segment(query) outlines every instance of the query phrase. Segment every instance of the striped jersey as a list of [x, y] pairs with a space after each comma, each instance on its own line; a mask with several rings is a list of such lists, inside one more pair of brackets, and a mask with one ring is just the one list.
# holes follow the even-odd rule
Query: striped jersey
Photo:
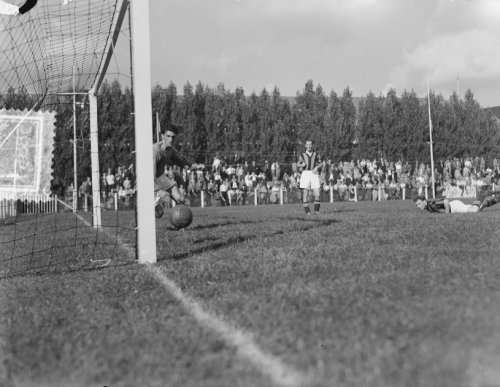
[[300, 155], [299, 161], [303, 162], [305, 164], [304, 169], [305, 170], [312, 170], [321, 164], [321, 159], [319, 155], [315, 152], [307, 153], [309, 152], [305, 152]]

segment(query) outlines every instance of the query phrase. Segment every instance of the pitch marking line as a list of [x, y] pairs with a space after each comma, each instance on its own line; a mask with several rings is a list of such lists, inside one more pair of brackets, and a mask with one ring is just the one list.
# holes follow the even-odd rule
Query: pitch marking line
[[[230, 325], [221, 319], [205, 311], [200, 304], [185, 294], [177, 284], [173, 281], [157, 266], [153, 264], [146, 264], [145, 269], [163, 285], [202, 326], [206, 327], [220, 335], [227, 343], [236, 348], [239, 355], [248, 361], [259, 371], [270, 378], [274, 384], [285, 387], [302, 387], [311, 384], [311, 377], [304, 374], [286, 365], [278, 358], [271, 354], [265, 352], [255, 343], [250, 334], [244, 332]], [[132, 258], [135, 258], [135, 252], [123, 242], [119, 236], [111, 235], [104, 229], [98, 229], [108, 237], [117, 239], [120, 248], [128, 255]], [[75, 214], [78, 219], [88, 226], [93, 227], [81, 215]]]
[[302, 373], [284, 364], [281, 360], [259, 348], [250, 335], [230, 325], [221, 319], [205, 311], [199, 303], [192, 299], [181, 290], [175, 282], [169, 279], [159, 266], [147, 265], [146, 268], [183, 306], [200, 324], [214, 331], [222, 337], [227, 343], [236, 348], [239, 355], [247, 360], [259, 370], [263, 374], [267, 375], [277, 385], [287, 387], [296, 387], [308, 385], [311, 379]]

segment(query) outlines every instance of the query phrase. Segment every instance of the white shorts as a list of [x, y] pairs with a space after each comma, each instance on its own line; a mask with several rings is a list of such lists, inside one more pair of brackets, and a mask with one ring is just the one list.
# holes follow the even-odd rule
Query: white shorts
[[302, 172], [300, 179], [300, 188], [303, 189], [320, 189], [320, 180], [319, 175], [315, 173], [312, 171], [307, 170]]
[[459, 200], [451, 200], [449, 203], [451, 213], [464, 213], [477, 212], [479, 211], [479, 207], [475, 205], [470, 204], [466, 204]]

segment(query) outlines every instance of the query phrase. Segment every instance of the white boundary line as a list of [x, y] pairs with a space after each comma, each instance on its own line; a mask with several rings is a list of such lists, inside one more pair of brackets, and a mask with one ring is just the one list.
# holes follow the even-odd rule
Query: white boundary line
[[[239, 356], [249, 362], [262, 374], [270, 378], [275, 385], [286, 387], [301, 387], [310, 385], [312, 381], [311, 377], [285, 364], [277, 357], [261, 349], [255, 342], [250, 334], [230, 325], [221, 318], [214, 315], [204, 310], [202, 306], [196, 301], [183, 292], [181, 288], [165, 274], [163, 270], [158, 266], [154, 264], [144, 264], [145, 270], [155, 278], [175, 299], [179, 301], [186, 311], [195, 318], [200, 325], [213, 331], [223, 338], [223, 340], [231, 346], [236, 348]], [[117, 238], [118, 247], [131, 258], [135, 258], [135, 251], [126, 245], [118, 235], [111, 235], [105, 230], [99, 227], [98, 231], [111, 238]], [[75, 216], [87, 226], [92, 227], [90, 223], [75, 212]]]
[[201, 305], [184, 293], [174, 281], [170, 280], [160, 267], [152, 265], [147, 265], [146, 270], [154, 276], [182, 305], [201, 325], [215, 332], [219, 335], [230, 345], [236, 348], [238, 355], [250, 362], [260, 373], [267, 376], [277, 385], [287, 387], [296, 387], [309, 385], [312, 382], [310, 377], [288, 366], [275, 356], [262, 350], [255, 342], [250, 334], [246, 333], [239, 329], [230, 325], [220, 318], [213, 315], [205, 311]]

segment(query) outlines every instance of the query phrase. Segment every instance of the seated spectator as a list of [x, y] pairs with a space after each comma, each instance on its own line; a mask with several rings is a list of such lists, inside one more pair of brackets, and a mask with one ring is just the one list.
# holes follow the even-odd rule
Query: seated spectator
[[267, 204], [268, 200], [268, 192], [266, 184], [263, 179], [259, 179], [257, 183], [257, 187], [256, 187], [258, 198], [258, 203], [261, 204]]
[[280, 199], [281, 185], [279, 181], [278, 180], [274, 180], [274, 183], [273, 181], [269, 196], [269, 202], [272, 204], [278, 204], [280, 203]]
[[240, 185], [237, 179], [236, 175], [233, 175], [229, 184], [228, 196], [229, 202], [231, 205], [236, 203], [237, 204], [242, 204], [242, 198], [243, 192], [240, 187]]

